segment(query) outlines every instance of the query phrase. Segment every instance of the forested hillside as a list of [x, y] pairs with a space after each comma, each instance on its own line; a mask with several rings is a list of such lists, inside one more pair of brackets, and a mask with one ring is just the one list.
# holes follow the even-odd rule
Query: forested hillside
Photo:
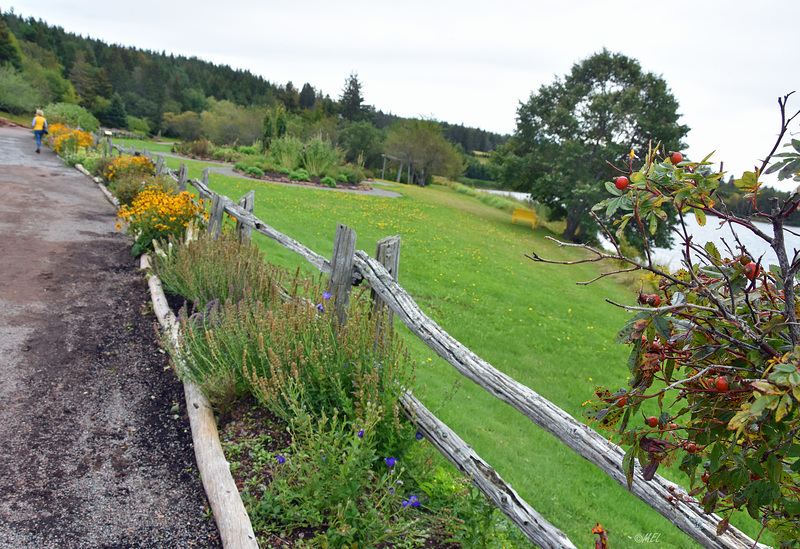
[[[318, 134], [342, 148], [350, 161], [373, 167], [379, 165], [384, 142], [393, 128], [410, 122], [365, 103], [357, 74], [343, 75], [343, 89], [333, 96], [310, 85], [278, 84], [245, 70], [235, 70], [226, 65], [217, 65], [197, 58], [137, 49], [133, 46], [106, 43], [90, 37], [79, 36], [43, 21], [18, 15], [11, 11], [0, 14], [0, 109], [15, 113], [32, 112], [35, 108], [54, 103], [78, 104], [95, 116], [103, 126], [144, 134], [193, 140], [202, 137], [221, 144], [251, 145], [263, 138], [265, 117], [285, 116], [285, 134], [302, 139]], [[470, 162], [467, 156], [473, 151], [488, 152], [507, 141], [508, 137], [478, 129], [436, 121], [438, 131], [464, 158], [462, 164], [488, 177], [478, 161]], [[223, 127], [224, 120], [239, 127], [237, 131]]]

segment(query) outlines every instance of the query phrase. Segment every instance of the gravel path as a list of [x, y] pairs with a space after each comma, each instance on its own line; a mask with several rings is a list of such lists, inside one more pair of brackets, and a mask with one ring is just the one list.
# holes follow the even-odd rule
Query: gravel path
[[[121, 231], [115, 230], [115, 211], [92, 181], [61, 162], [48, 148], [37, 155], [30, 130], [0, 127], [0, 407], [0, 548], [220, 548], [216, 526], [206, 515], [207, 502], [197, 475], [188, 423], [183, 408], [183, 392], [157, 342], [147, 287]], [[178, 415], [170, 410], [178, 404]]]

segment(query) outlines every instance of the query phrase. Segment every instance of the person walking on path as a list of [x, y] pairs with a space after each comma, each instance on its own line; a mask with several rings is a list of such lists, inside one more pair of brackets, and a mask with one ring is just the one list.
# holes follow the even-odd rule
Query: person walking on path
[[48, 127], [46, 118], [45, 118], [42, 110], [37, 109], [31, 125], [32, 129], [33, 128], [37, 146], [36, 152], [40, 154], [40, 150], [42, 141], [42, 136], [48, 132]]

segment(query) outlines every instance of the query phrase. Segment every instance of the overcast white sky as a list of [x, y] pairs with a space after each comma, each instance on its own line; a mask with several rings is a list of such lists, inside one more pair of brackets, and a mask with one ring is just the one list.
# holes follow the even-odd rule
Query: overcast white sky
[[306, 82], [337, 100], [350, 72], [357, 72], [366, 102], [386, 112], [408, 117], [429, 117], [507, 134], [515, 130], [517, 106], [541, 87], [568, 73], [572, 65], [605, 48], [639, 60], [644, 70], [663, 77], [680, 104], [681, 121], [692, 129], [687, 138], [687, 156], [696, 160], [715, 150], [713, 159], [738, 178], [771, 150], [780, 124], [777, 98], [797, 89], [789, 108], [800, 110], [800, 0], [671, 0], [667, 2], [615, 0], [482, 1], [407, 0], [390, 2], [382, 0], [280, 0], [205, 2], [201, 0], [140, 0], [132, 2], [41, 0], [6, 0], [0, 9], [63, 27], [66, 31], [123, 45], [190, 56], [245, 69], [281, 85], [291, 80], [298, 89]]

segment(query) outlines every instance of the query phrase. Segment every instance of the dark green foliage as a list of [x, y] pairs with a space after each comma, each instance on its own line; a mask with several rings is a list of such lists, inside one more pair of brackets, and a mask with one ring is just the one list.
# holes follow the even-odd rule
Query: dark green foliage
[[301, 168], [290, 172], [289, 178], [294, 181], [305, 181], [307, 182], [311, 180], [309, 172], [305, 168]]
[[16, 39], [2, 19], [0, 19], [0, 66], [6, 64], [10, 64], [15, 70], [22, 70], [22, 53], [19, 45]]
[[127, 114], [123, 103], [119, 95], [115, 94], [108, 110], [106, 110], [101, 119], [105, 126], [115, 128], [127, 128]]
[[347, 124], [342, 130], [340, 134], [340, 143], [345, 152], [345, 157], [346, 161], [356, 163], [360, 161], [364, 165], [373, 167], [380, 166], [384, 135], [371, 123], [367, 121], [360, 121]]
[[[752, 202], [752, 197], [746, 197], [746, 193], [737, 188], [731, 176], [728, 182], [721, 182], [713, 198], [722, 202], [727, 210], [739, 217], [754, 215], [757, 211], [769, 214], [771, 210], [770, 200], [777, 197], [781, 204], [785, 203], [791, 193], [780, 191], [765, 185], [760, 187], [755, 199], [756, 203], [755, 208]], [[800, 213], [796, 210], [786, 219], [786, 224], [800, 227]], [[761, 219], [766, 222], [766, 219]]]
[[351, 73], [345, 83], [340, 100], [341, 113], [344, 118], [351, 121], [357, 121], [366, 120], [369, 116], [369, 111], [366, 105], [364, 105], [364, 100], [361, 89], [361, 83], [359, 82], [357, 73]]
[[300, 109], [313, 109], [315, 105], [316, 99], [316, 93], [313, 87], [309, 83], [305, 83], [300, 93], [299, 98], [299, 105]]
[[286, 133], [287, 127], [287, 117], [286, 110], [281, 106], [276, 107], [275, 120], [275, 130], [274, 134], [275, 138], [279, 139], [283, 137]]
[[146, 118], [154, 129], [160, 129], [163, 113], [175, 108], [164, 108], [168, 98], [174, 98], [178, 110], [205, 111], [207, 97], [230, 101], [239, 105], [273, 105], [277, 88], [262, 77], [224, 65], [216, 65], [193, 57], [189, 58], [116, 45], [107, 45], [100, 41], [69, 33], [60, 27], [53, 27], [32, 18], [25, 19], [13, 13], [3, 13], [1, 19], [21, 43], [31, 43], [55, 54], [55, 59], [70, 77], [75, 77], [73, 84], [87, 107], [101, 104], [96, 97], [111, 101], [113, 93], [119, 93], [128, 114], [138, 118]]
[[272, 112], [268, 110], [265, 115], [262, 122], [262, 152], [266, 152], [269, 148], [274, 133]]
[[508, 140], [509, 136], [486, 131], [479, 128], [466, 127], [462, 124], [458, 125], [449, 124], [445, 122], [440, 122], [445, 138], [453, 144], [460, 144], [466, 152], [478, 151], [485, 152], [489, 152], [493, 150], [498, 146], [505, 144]]
[[324, 176], [326, 177], [321, 178], [320, 182], [321, 184], [329, 187], [333, 188], [337, 187], [335, 179], [329, 176]]
[[[592, 239], [598, 228], [589, 215], [590, 208], [605, 195], [604, 183], [619, 174], [607, 161], [627, 172], [628, 156], [632, 148], [641, 156], [647, 154], [649, 142], [660, 143], [667, 151], [683, 149], [682, 139], [689, 131], [688, 127], [678, 123], [678, 103], [661, 77], [644, 72], [636, 60], [604, 50], [573, 66], [571, 73], [549, 85], [544, 85], [518, 108], [517, 128], [513, 139], [493, 155], [493, 159], [505, 184], [521, 191], [531, 192], [534, 198], [549, 207], [552, 219], [566, 219], [565, 240]], [[635, 224], [629, 224], [626, 236], [633, 245], [641, 245], [642, 239]], [[668, 245], [669, 234], [666, 224], [656, 236], [656, 245]]]

